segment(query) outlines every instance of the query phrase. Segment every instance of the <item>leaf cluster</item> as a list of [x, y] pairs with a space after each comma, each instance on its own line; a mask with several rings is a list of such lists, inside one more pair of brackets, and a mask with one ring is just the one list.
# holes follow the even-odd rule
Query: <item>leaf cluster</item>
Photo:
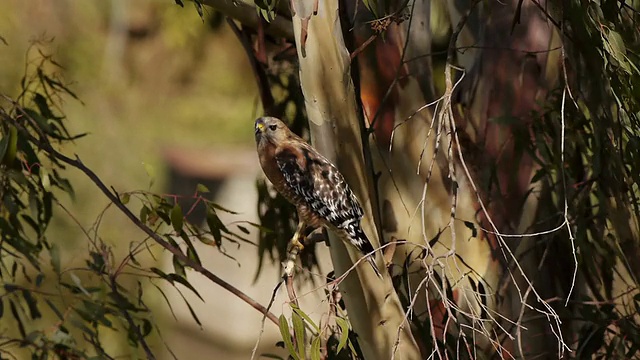
[[[201, 244], [231, 258], [226, 252], [225, 246], [255, 245], [246, 236], [256, 224], [241, 222], [226, 225], [220, 218], [219, 213], [237, 214], [219, 206], [206, 198], [209, 189], [201, 185], [197, 186], [192, 207], [185, 211], [178, 205], [177, 196], [165, 196], [146, 191], [120, 193], [108, 189], [79, 159], [73, 160], [57, 151], [83, 135], [73, 135], [68, 132], [61, 104], [64, 96], [78, 99], [61, 78], [50, 71], [60, 67], [51, 57], [39, 51], [37, 47], [30, 50], [36, 53], [27, 65], [20, 93], [14, 98], [1, 94], [0, 111], [0, 286], [0, 357], [20, 358], [25, 352], [35, 359], [114, 359], [122, 350], [117, 346], [104, 347], [106, 337], [114, 339], [131, 354], [141, 354], [150, 359], [155, 358], [154, 343], [161, 342], [166, 345], [149, 303], [158, 292], [172, 313], [175, 305], [166, 292], [169, 286], [174, 288], [184, 301], [195, 322], [201, 326], [198, 316], [182, 291], [186, 289], [202, 300], [198, 290], [188, 280], [188, 269], [195, 269], [242, 297], [239, 291], [204, 269], [197, 248]], [[86, 237], [88, 248], [87, 252], [77, 251], [70, 257], [60, 239], [50, 239], [48, 229], [54, 216], [65, 215], [75, 221], [74, 217], [61, 203], [59, 196], [74, 197], [73, 189], [63, 174], [69, 165], [83, 170], [112, 201], [97, 218], [90, 230], [76, 223]], [[129, 216], [133, 223], [147, 232], [149, 238], [130, 242], [126, 257], [118, 258], [115, 251], [100, 235], [100, 226], [106, 213], [115, 207]], [[171, 271], [148, 265], [157, 261], [158, 244], [173, 254]], [[206, 228], [193, 225], [184, 219], [200, 206], [206, 213]], [[140, 209], [137, 217], [128, 207]], [[245, 301], [251, 303], [251, 299], [245, 296]]]
[[[543, 213], [554, 214], [549, 226], [560, 225], [565, 207], [578, 251], [579, 274], [585, 281], [588, 291], [573, 302], [571, 307], [582, 325], [575, 345], [578, 358], [634, 358], [640, 348], [640, 325], [636, 316], [640, 273], [638, 266], [640, 231], [640, 88], [640, 36], [638, 2], [611, 1], [593, 2], [567, 1], [564, 10], [554, 16], [563, 23], [566, 54], [563, 65], [566, 76], [561, 88], [552, 94], [552, 99], [534, 127], [533, 136], [526, 149], [541, 167], [532, 181], [541, 180], [551, 192], [548, 198], [541, 202]], [[541, 240], [567, 253], [572, 252], [565, 231]], [[626, 291], [620, 296], [614, 289], [617, 283]], [[559, 279], [563, 287], [567, 288], [566, 279]]]

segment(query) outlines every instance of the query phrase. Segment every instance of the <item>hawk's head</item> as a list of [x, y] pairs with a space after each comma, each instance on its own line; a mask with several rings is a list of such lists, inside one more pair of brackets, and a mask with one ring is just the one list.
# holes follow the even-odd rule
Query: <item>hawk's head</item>
[[280, 120], [274, 117], [261, 117], [256, 120], [254, 129], [256, 142], [259, 145], [264, 142], [267, 141], [273, 144], [276, 144], [287, 139], [290, 132], [287, 126]]

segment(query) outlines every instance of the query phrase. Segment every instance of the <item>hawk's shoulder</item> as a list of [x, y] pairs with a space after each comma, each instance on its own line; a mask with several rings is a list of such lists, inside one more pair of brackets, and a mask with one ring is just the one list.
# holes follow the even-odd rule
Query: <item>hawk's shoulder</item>
[[276, 161], [286, 183], [290, 190], [300, 202], [317, 215], [334, 226], [341, 228], [347, 220], [362, 218], [363, 212], [356, 198], [346, 182], [343, 176], [333, 164], [308, 144], [303, 142], [292, 142], [280, 145], [275, 154]]

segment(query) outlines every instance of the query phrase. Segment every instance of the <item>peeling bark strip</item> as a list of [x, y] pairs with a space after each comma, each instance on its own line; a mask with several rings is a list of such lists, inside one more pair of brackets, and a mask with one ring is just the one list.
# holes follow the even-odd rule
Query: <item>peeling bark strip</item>
[[309, 21], [312, 16], [317, 15], [319, 6], [319, 0], [316, 0], [312, 2], [304, 2], [292, 1], [291, 5], [292, 9], [292, 14], [300, 18], [301, 20], [300, 34], [299, 38], [296, 38], [298, 46], [301, 51], [302, 57], [306, 57], [306, 43], [308, 36], [308, 31]]
[[[373, 207], [376, 203], [371, 191], [373, 180], [368, 177], [369, 172], [365, 169], [359, 119], [353, 83], [350, 74], [350, 57], [344, 43], [339, 17], [338, 0], [292, 0], [292, 7], [294, 31], [300, 66], [300, 80], [310, 124], [312, 143], [316, 148], [337, 165], [360, 200], [365, 213], [361, 226], [375, 247], [379, 242], [376, 224], [372, 221]], [[399, 341], [399, 346], [395, 355], [396, 359], [422, 359], [416, 344], [404, 319], [404, 311], [387, 274], [382, 282], [374, 274], [359, 266], [356, 271], [347, 277], [341, 286], [351, 323], [357, 335], [366, 360], [387, 360], [391, 358], [394, 345]], [[352, 266], [356, 255], [331, 233], [330, 238], [332, 258], [337, 276], [344, 273]]]

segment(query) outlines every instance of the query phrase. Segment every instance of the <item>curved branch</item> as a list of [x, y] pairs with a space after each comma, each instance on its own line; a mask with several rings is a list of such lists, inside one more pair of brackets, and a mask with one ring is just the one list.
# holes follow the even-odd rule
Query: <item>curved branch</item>
[[[240, 1], [224, 0], [201, 0], [201, 3], [209, 6], [222, 13], [226, 16], [237, 20], [244, 25], [257, 29], [261, 18], [257, 15], [255, 7]], [[279, 14], [265, 28], [266, 33], [278, 37], [282, 37], [291, 40], [294, 38], [293, 27], [291, 20], [284, 16]]]
[[[237, 288], [222, 279], [188, 257], [178, 248], [172, 245], [139, 220], [126, 206], [119, 198], [117, 194], [108, 189], [107, 187], [93, 171], [84, 165], [80, 159], [76, 155], [76, 159], [72, 159], [55, 150], [48, 142], [36, 138], [11, 117], [7, 114], [3, 113], [3, 117], [8, 120], [22, 132], [28, 139], [54, 158], [83, 172], [122, 213], [129, 218], [131, 222], [153, 239], [157, 243], [170, 252], [178, 259], [189, 267], [203, 275], [214, 283], [220, 286], [257, 310], [278, 326], [279, 322], [277, 317], [261, 304], [256, 301]], [[25, 116], [29, 116], [16, 103], [9, 99]]]

